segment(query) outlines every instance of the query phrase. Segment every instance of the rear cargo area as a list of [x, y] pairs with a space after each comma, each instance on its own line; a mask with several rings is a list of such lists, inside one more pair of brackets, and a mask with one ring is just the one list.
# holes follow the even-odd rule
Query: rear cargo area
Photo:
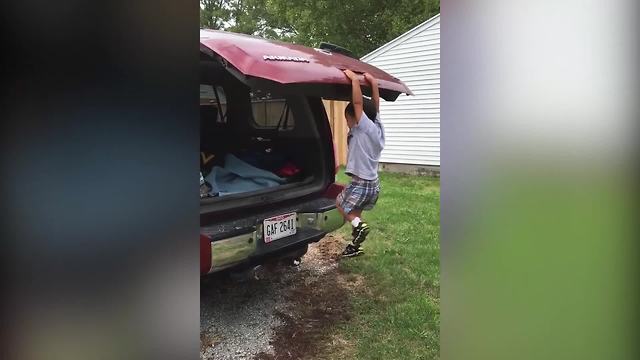
[[250, 206], [252, 197], [256, 199], [267, 194], [289, 197], [297, 191], [304, 190], [308, 192], [321, 189], [326, 181], [326, 141], [331, 145], [331, 139], [322, 139], [317, 117], [313, 113], [305, 96], [293, 94], [280, 94], [276, 91], [249, 87], [214, 62], [207, 62], [201, 68], [200, 103], [200, 202], [214, 208], [217, 203], [236, 201]]

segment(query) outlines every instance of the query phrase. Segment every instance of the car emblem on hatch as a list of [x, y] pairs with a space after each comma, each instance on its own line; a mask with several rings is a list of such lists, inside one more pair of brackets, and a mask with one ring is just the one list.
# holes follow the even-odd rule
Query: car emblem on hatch
[[268, 55], [264, 55], [262, 60], [269, 61], [283, 61], [300, 62], [304, 62], [309, 63], [310, 61], [309, 59], [302, 57], [286, 56]]

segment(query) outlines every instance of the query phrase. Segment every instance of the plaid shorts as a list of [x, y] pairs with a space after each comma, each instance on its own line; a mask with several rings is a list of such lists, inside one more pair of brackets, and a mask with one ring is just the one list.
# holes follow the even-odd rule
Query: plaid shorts
[[342, 192], [338, 195], [337, 200], [339, 207], [343, 209], [345, 213], [349, 213], [353, 210], [371, 210], [377, 202], [380, 189], [380, 184], [379, 179], [373, 180], [367, 180], [352, 178], [352, 180]]

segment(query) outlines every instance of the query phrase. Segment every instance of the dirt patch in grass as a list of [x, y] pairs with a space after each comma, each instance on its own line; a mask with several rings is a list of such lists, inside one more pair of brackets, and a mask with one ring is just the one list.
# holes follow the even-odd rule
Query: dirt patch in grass
[[344, 249], [347, 243], [347, 242], [341, 235], [335, 234], [329, 234], [322, 239], [319, 243], [313, 244], [309, 247], [309, 250], [304, 257], [305, 266], [311, 268], [325, 267], [332, 268], [337, 267], [337, 263], [341, 258], [340, 254]]
[[363, 285], [363, 277], [343, 273], [339, 270], [338, 263], [342, 251], [347, 242], [338, 235], [329, 235], [324, 239], [311, 246], [303, 259], [300, 270], [306, 274], [291, 279], [288, 292], [284, 295], [288, 305], [286, 309], [277, 314], [282, 324], [275, 329], [275, 335], [271, 343], [274, 350], [273, 354], [260, 353], [255, 358], [262, 360], [300, 359], [321, 359], [325, 349], [331, 348], [331, 353], [352, 353], [353, 344], [337, 337], [331, 331], [337, 326], [351, 319], [351, 296], [356, 288]]

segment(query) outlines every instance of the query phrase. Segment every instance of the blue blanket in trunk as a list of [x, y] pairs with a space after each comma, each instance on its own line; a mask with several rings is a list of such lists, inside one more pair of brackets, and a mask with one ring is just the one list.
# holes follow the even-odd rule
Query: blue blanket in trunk
[[286, 180], [268, 171], [257, 168], [239, 159], [235, 155], [227, 154], [225, 157], [224, 167], [215, 166], [205, 179], [212, 185], [212, 192], [217, 193], [221, 196], [238, 193], [254, 191], [284, 184]]

